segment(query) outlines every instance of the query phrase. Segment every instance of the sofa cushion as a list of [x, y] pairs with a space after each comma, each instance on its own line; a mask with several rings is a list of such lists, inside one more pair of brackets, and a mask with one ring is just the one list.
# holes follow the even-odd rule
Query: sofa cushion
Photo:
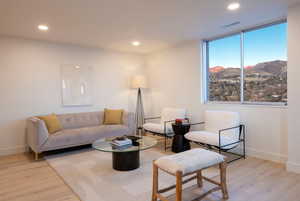
[[88, 127], [73, 129], [66, 129], [58, 132], [50, 136], [42, 147], [42, 151], [54, 150], [55, 149], [73, 146], [86, 144], [90, 144], [96, 140], [103, 138], [110, 137], [126, 135], [131, 134], [128, 127], [121, 125], [102, 125], [100, 126], [92, 127]]
[[48, 130], [48, 133], [52, 134], [56, 132], [61, 130], [62, 128], [62, 127], [59, 120], [58, 119], [56, 115], [57, 114], [53, 114], [49, 115], [43, 116], [38, 116], [38, 118], [44, 121]]
[[102, 123], [107, 125], [114, 124], [122, 124], [123, 122], [122, 123], [123, 115], [124, 111], [121, 109], [115, 110], [109, 109], [105, 109], [104, 112], [104, 123]]
[[60, 121], [62, 125], [63, 129], [72, 129], [76, 128], [89, 127], [98, 126], [102, 124], [103, 120], [103, 112], [86, 112], [82, 113], [66, 114], [57, 115], [57, 116]]

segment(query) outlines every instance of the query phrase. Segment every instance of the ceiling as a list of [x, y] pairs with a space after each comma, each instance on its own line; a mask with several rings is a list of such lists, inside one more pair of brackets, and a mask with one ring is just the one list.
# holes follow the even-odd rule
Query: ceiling
[[[0, 0], [0, 34], [34, 39], [74, 44], [83, 46], [107, 48], [120, 51], [140, 53], [148, 53], [169, 47], [181, 42], [212, 37], [231, 32], [242, 28], [249, 27], [286, 17], [287, 13], [287, 8], [300, 0], [239, 0], [241, 4], [241, 8], [237, 11], [228, 11], [226, 8], [229, 0]], [[48, 32], [42, 32], [37, 29], [38, 24], [46, 24], [50, 27]], [[223, 28], [224, 25], [232, 23], [240, 20], [241, 24], [228, 28]], [[138, 40], [143, 44], [138, 47], [134, 47], [129, 43], [134, 40]]]

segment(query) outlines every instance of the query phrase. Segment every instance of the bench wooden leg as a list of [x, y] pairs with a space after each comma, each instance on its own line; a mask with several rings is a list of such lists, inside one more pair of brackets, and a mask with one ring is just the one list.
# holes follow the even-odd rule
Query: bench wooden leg
[[200, 189], [203, 185], [202, 172], [201, 170], [197, 172], [197, 182], [199, 188], [200, 186]]
[[158, 185], [158, 168], [154, 163], [153, 161], [153, 182], [152, 197], [152, 201], [157, 201]]
[[159, 190], [158, 187], [158, 167], [153, 161], [153, 184], [152, 197], [152, 201], [157, 201], [158, 199], [162, 201], [168, 201], [167, 198], [162, 195], [162, 193], [164, 193], [173, 189], [176, 188], [176, 201], [182, 201], [182, 188], [183, 184], [184, 184], [195, 179], [197, 180], [197, 183], [199, 187], [203, 187], [203, 180], [205, 180], [211, 183], [216, 185], [216, 187], [215, 187], [201, 195], [196, 199], [193, 200], [200, 200], [207, 196], [209, 194], [220, 190], [222, 191], [223, 199], [226, 200], [229, 198], [227, 189], [226, 178], [226, 173], [227, 163], [225, 162], [219, 164], [220, 174], [220, 183], [211, 179], [202, 176], [202, 170], [197, 171], [195, 175], [183, 181], [183, 175], [181, 171], [177, 171], [175, 175], [176, 177], [176, 184]]
[[180, 171], [176, 172], [176, 201], [182, 201], [182, 173], [183, 172]]
[[228, 163], [224, 162], [219, 165], [220, 169], [220, 173], [221, 187], [222, 193], [223, 195], [223, 199], [227, 199], [226, 200], [229, 198], [227, 189], [226, 176], [226, 172], [227, 164]]

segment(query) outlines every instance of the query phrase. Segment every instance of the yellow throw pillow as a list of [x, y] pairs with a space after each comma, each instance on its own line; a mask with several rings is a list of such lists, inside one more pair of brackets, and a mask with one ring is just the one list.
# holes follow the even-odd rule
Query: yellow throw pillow
[[57, 114], [50, 114], [52, 115], [42, 116], [38, 116], [38, 118], [44, 121], [48, 130], [49, 133], [52, 134], [58, 131], [62, 130], [62, 127], [56, 115]]
[[109, 109], [105, 109], [104, 112], [104, 120], [103, 124], [121, 124], [123, 123], [122, 118], [123, 120], [123, 111], [122, 109], [116, 110]]

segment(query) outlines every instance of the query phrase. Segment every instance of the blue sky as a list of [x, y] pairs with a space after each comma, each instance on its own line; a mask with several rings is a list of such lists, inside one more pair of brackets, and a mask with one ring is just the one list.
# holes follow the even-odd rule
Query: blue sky
[[[287, 60], [287, 23], [275, 25], [261, 29], [248, 32], [244, 33], [244, 50], [245, 54], [244, 61], [245, 66], [254, 65], [258, 63], [275, 60]], [[210, 55], [209, 64], [210, 67], [218, 66], [231, 67], [240, 67], [240, 34], [222, 39], [217, 40], [209, 42], [209, 57]]]

